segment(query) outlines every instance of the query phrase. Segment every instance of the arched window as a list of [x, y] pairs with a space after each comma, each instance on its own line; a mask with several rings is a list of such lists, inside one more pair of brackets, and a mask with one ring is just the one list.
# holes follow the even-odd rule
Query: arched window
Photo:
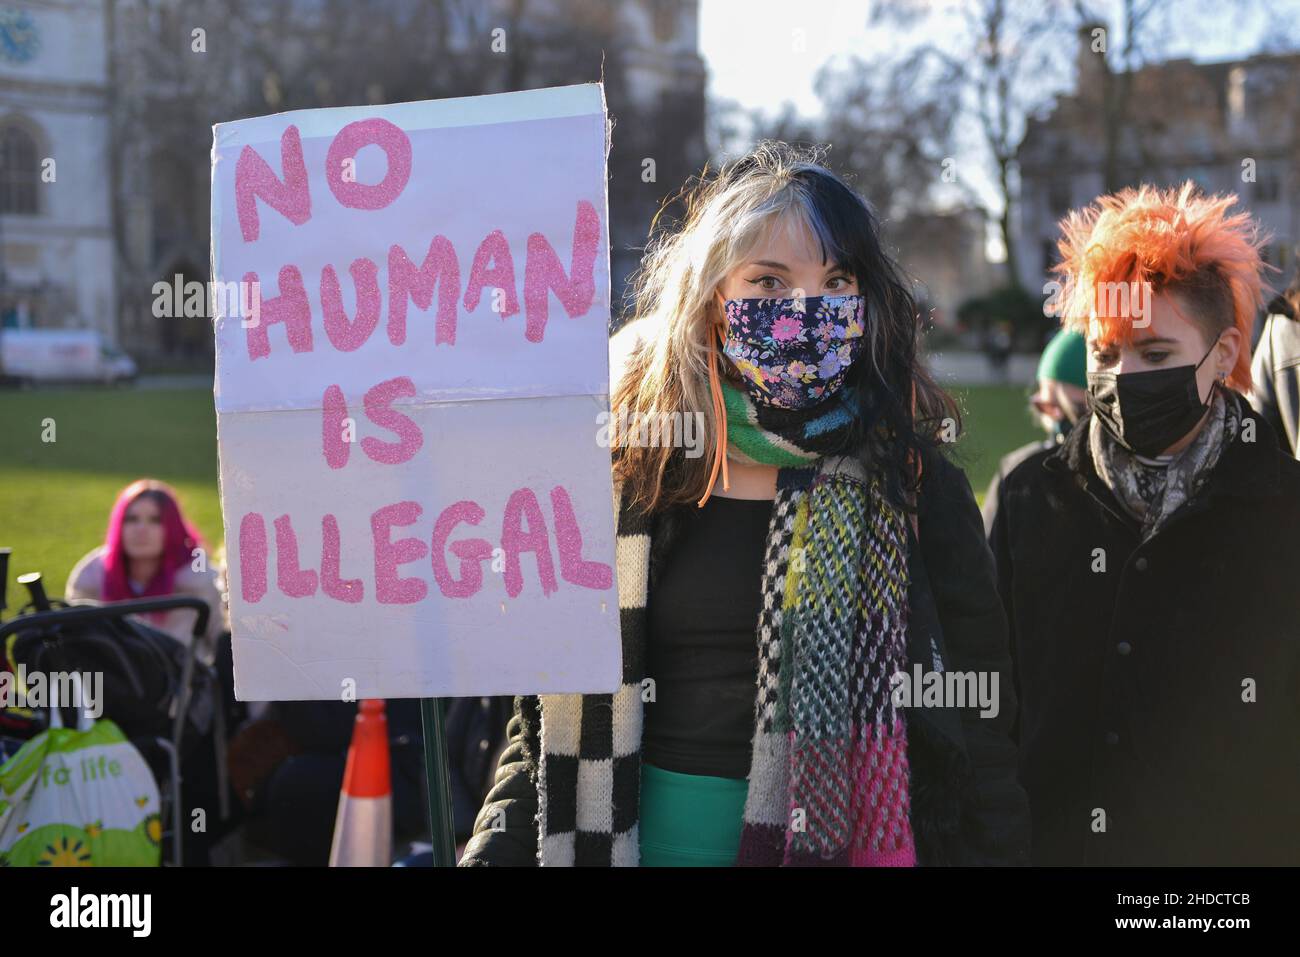
[[38, 212], [37, 192], [39, 177], [36, 140], [25, 130], [13, 123], [0, 128], [0, 213], [34, 215]]

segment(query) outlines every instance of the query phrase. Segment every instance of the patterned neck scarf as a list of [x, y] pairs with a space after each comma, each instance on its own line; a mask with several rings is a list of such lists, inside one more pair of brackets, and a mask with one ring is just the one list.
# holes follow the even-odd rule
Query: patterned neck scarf
[[[790, 427], [777, 431], [741, 390], [724, 387], [730, 448], [735, 458], [779, 466], [778, 483], [766, 540], [761, 612], [755, 628], [759, 659], [752, 758], [736, 865], [785, 866], [912, 866], [917, 862], [911, 820], [905, 714], [892, 700], [890, 679], [906, 669], [908, 546], [905, 514], [887, 502], [879, 476], [870, 475], [857, 458], [814, 452], [840, 440], [852, 419], [842, 401], [786, 421]], [[627, 508], [616, 484], [617, 557], [625, 674], [619, 690], [609, 695], [542, 695], [539, 776], [539, 860], [542, 865], [639, 865], [638, 818], [644, 679], [643, 669], [651, 520]]]
[[723, 379], [721, 385], [727, 422], [728, 458], [747, 464], [762, 464], [783, 467], [807, 466], [825, 454], [842, 451], [847, 432], [853, 421], [853, 412], [856, 395], [852, 387], [844, 387], [832, 398], [807, 410], [788, 410], [755, 404], [746, 391]]
[[1115, 442], [1096, 417], [1092, 417], [1088, 439], [1094, 465], [1099, 477], [1129, 515], [1141, 524], [1141, 538], [1144, 542], [1158, 532], [1182, 506], [1200, 491], [1226, 446], [1236, 439], [1241, 415], [1236, 395], [1216, 387], [1207, 419], [1193, 441], [1182, 451], [1172, 456], [1150, 459], [1139, 456]]

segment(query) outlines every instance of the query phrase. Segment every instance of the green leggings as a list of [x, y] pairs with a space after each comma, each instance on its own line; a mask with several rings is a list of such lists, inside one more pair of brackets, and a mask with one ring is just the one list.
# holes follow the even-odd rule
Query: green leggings
[[674, 772], [643, 762], [641, 766], [641, 786], [639, 828], [641, 866], [733, 866], [738, 849], [748, 780]]

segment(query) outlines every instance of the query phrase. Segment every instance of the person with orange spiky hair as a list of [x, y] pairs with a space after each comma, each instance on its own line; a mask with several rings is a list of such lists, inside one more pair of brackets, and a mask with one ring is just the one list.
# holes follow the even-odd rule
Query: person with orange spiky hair
[[1087, 335], [1087, 411], [1058, 448], [1037, 453], [1007, 474], [990, 540], [1011, 632], [1016, 692], [1022, 703], [1014, 733], [1020, 748], [1020, 779], [1031, 799], [1033, 864], [1198, 865], [1300, 864], [1300, 586], [1300, 463], [1283, 452], [1273, 428], [1242, 396], [1251, 390], [1250, 332], [1262, 297], [1261, 233], [1250, 215], [1233, 209], [1236, 196], [1205, 196], [1190, 182], [1176, 189], [1132, 188], [1104, 197], [1061, 221], [1061, 325]]

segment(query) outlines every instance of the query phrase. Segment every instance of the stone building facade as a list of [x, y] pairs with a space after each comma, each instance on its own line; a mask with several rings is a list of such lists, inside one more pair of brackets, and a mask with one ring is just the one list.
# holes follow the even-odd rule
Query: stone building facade
[[[1152, 64], [1132, 73], [1124, 117], [1113, 125], [1113, 183], [1118, 186], [1148, 183], [1169, 187], [1191, 179], [1208, 192], [1233, 193], [1273, 236], [1264, 253], [1269, 262], [1282, 271], [1269, 276], [1284, 281], [1294, 267], [1300, 235], [1300, 55], [1260, 55], [1237, 61], [1205, 63], [1179, 59]], [[1048, 116], [1030, 121], [1018, 154], [1020, 185], [1018, 248], [1022, 282], [1031, 290], [1041, 290], [1057, 257], [1058, 222], [1068, 210], [1087, 204], [1106, 191], [1107, 111], [1103, 103], [1104, 63], [1090, 48], [1086, 31], [1081, 35], [1074, 93], [1059, 98]]]
[[[610, 159], [611, 274], [616, 313], [656, 208], [706, 159], [704, 116], [705, 69], [698, 51], [698, 0], [399, 0], [295, 2], [288, 0], [233, 5], [211, 0], [0, 0], [0, 318], [11, 325], [94, 326], [135, 356], [158, 364], [211, 362], [211, 328], [205, 320], [156, 318], [152, 308], [155, 283], [208, 279], [211, 124], [292, 109], [462, 96], [603, 80], [614, 129]], [[41, 183], [41, 163], [53, 158], [58, 179]]]

